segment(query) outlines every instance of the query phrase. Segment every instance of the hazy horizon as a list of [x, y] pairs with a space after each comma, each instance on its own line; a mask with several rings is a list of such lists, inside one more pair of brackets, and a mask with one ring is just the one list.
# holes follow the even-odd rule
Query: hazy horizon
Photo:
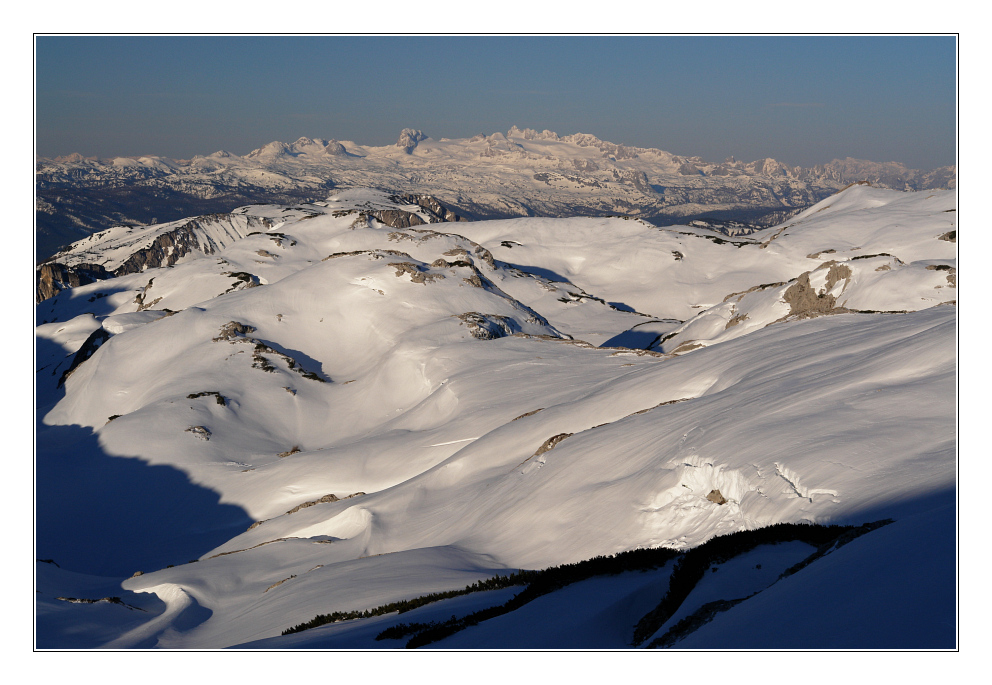
[[153, 155], [183, 159], [224, 149], [240, 156], [273, 140], [291, 142], [302, 136], [348, 140], [371, 146], [392, 145], [403, 128], [418, 128], [433, 138], [467, 138], [480, 133], [505, 132], [512, 126], [596, 135], [603, 140], [717, 161], [733, 156], [746, 162], [769, 157], [790, 165], [810, 166], [848, 157], [928, 169], [956, 163], [956, 36], [893, 36], [429, 37], [37, 36], [35, 46], [36, 154], [47, 158], [77, 153], [90, 157]]

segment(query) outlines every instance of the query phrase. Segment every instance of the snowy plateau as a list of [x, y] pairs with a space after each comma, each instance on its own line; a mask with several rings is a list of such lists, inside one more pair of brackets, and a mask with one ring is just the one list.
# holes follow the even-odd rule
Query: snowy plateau
[[956, 191], [900, 191], [857, 183], [768, 228], [733, 235], [698, 224], [657, 227], [635, 216], [461, 220], [460, 207], [406, 190], [334, 189], [312, 203], [261, 204], [146, 226], [116, 226], [75, 242], [39, 266], [36, 317], [36, 512], [35, 644], [38, 649], [883, 649], [952, 650], [957, 648]]

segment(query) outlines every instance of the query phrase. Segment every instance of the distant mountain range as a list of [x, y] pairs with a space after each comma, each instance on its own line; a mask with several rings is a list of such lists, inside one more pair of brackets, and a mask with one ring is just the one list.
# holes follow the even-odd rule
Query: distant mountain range
[[113, 226], [162, 223], [190, 216], [223, 212], [248, 203], [293, 203], [325, 199], [333, 188], [374, 187], [398, 193], [429, 193], [462, 216], [473, 220], [530, 216], [634, 216], [661, 225], [701, 220], [738, 222], [725, 233], [743, 233], [779, 222], [855, 181], [867, 181], [878, 187], [906, 190], [948, 189], [956, 186], [956, 167], [950, 166], [927, 171], [910, 169], [896, 162], [879, 163], [849, 158], [807, 168], [786, 165], [769, 158], [746, 163], [732, 158], [716, 163], [654, 149], [618, 145], [584, 133], [561, 136], [554, 132], [512, 128], [507, 132], [462, 139], [432, 139], [420, 130], [404, 129], [393, 146], [369, 147], [354, 142], [302, 137], [291, 144], [274, 141], [241, 157], [224, 151], [185, 160], [148, 156], [95, 159], [78, 155], [36, 160], [37, 259], [45, 258], [64, 245]]

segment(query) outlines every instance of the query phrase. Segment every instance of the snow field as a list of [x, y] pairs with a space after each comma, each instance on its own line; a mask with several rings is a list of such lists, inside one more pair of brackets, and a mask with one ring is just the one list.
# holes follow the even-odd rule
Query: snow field
[[[286, 628], [330, 611], [361, 610], [430, 592], [454, 589], [509, 569], [540, 568], [641, 547], [693, 548], [715, 535], [782, 522], [858, 523], [921, 512], [912, 504], [955, 487], [955, 307], [951, 271], [956, 245], [940, 239], [954, 193], [906, 194], [856, 186], [774, 229], [733, 242], [619, 219], [525, 219], [396, 229], [353, 223], [357, 215], [332, 216], [335, 210], [389, 204], [381, 193], [345, 191], [305, 211], [266, 206], [246, 208], [257, 216], [287, 215], [269, 230], [180, 264], [74, 289], [38, 306], [39, 317], [63, 317], [38, 326], [40, 428], [76, 426], [92, 431], [94, 454], [174, 470], [189, 480], [175, 494], [195, 485], [260, 524], [242, 532], [207, 508], [200, 526], [227, 536], [189, 563], [178, 541], [121, 540], [115, 546], [164, 544], [176, 554], [173, 568], [148, 568], [122, 584], [127, 592], [158, 595], [166, 607], [140, 627], [128, 621], [104, 623], [87, 640], [120, 647], [216, 648], [273, 638]], [[532, 619], [539, 606], [451, 637], [452, 645], [620, 646], [625, 624], [657, 584], [641, 578], [612, 584], [594, 579], [567, 591], [580, 608], [540, 628]], [[808, 320], [794, 314], [785, 294], [806, 273], [812, 291], [850, 308], [906, 314], [829, 313]], [[295, 635], [280, 646], [371, 644], [365, 624], [359, 628], [326, 627], [313, 642]], [[89, 334], [101, 327], [112, 335], [57, 389], [56, 380]], [[101, 542], [73, 558], [80, 571], [97, 566]], [[733, 590], [752, 592], [744, 567], [706, 581], [735, 576]], [[632, 337], [640, 323], [639, 350], [593, 346]], [[47, 635], [68, 636], [56, 619], [41, 626]], [[55, 541], [39, 540], [39, 554], [57, 557]], [[59, 451], [44, 435], [38, 431], [45, 456]], [[133, 301], [142, 289], [154, 308]], [[260, 285], [222, 274], [243, 272]]]

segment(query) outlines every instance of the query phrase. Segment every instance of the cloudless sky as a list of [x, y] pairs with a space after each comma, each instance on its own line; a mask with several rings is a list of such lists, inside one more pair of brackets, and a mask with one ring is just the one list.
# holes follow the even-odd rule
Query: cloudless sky
[[927, 169], [956, 163], [956, 38], [952, 36], [793, 36], [425, 37], [45, 36], [36, 37], [36, 152], [49, 157], [75, 152], [97, 157], [146, 154], [185, 158], [222, 149], [242, 155], [273, 140], [291, 142], [301, 136], [348, 140], [367, 145], [393, 144], [404, 127], [418, 128], [437, 140], [506, 130], [512, 125], [568, 133], [589, 133], [615, 143], [646, 147], [718, 161], [732, 155], [746, 161], [768, 157], [790, 164], [806, 166], [848, 156]]

